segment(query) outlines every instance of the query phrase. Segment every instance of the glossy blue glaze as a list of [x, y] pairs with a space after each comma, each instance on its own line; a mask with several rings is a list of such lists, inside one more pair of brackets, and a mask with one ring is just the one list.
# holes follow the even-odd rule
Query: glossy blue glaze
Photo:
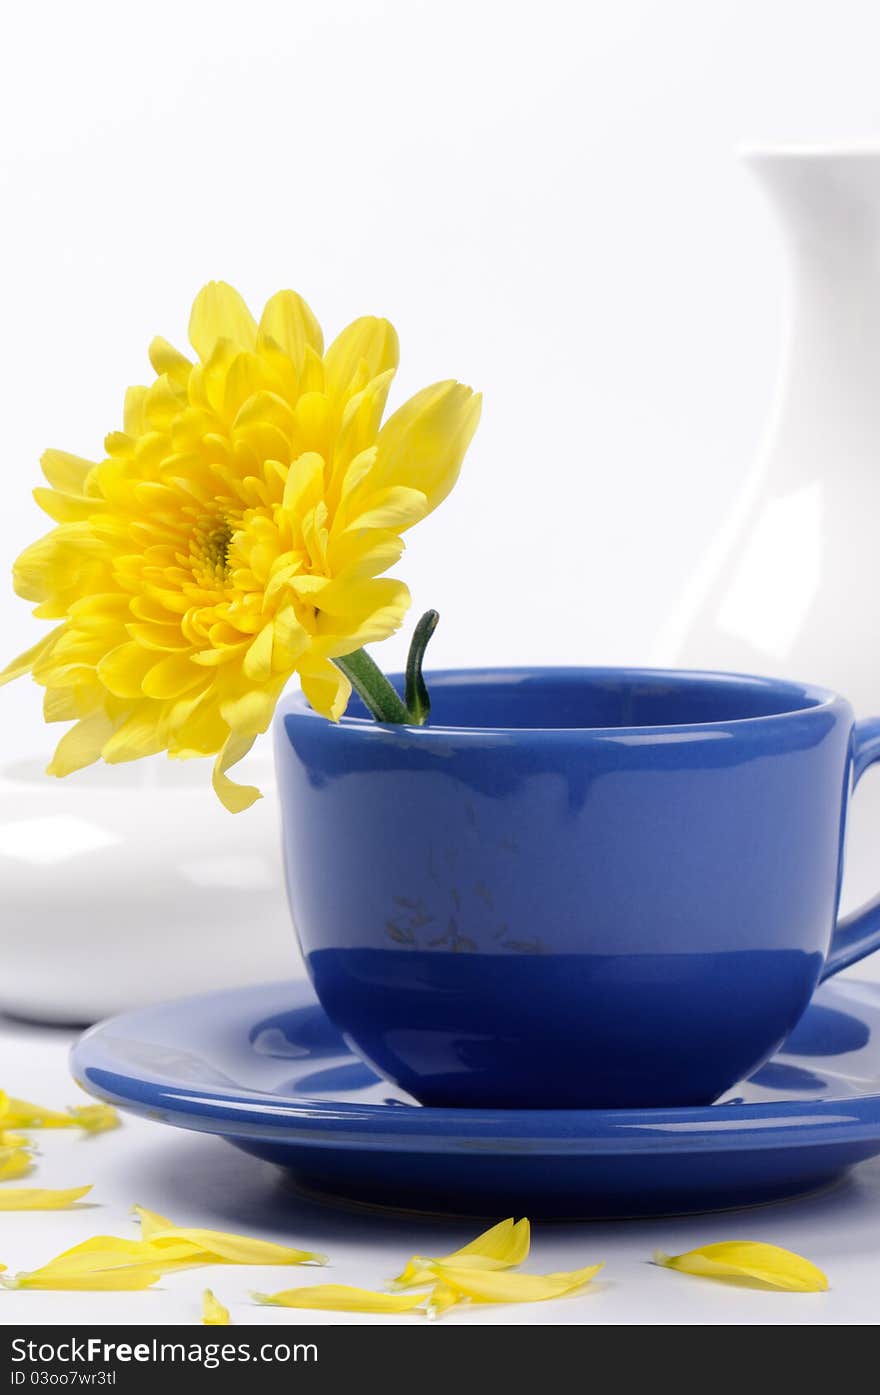
[[417, 1106], [405, 1093], [381, 1080], [351, 1051], [303, 983], [275, 984], [208, 995], [133, 1012], [91, 1029], [74, 1048], [72, 1067], [77, 1080], [97, 1097], [166, 1124], [220, 1135], [247, 1152], [289, 1169], [300, 1186], [326, 1195], [455, 1214], [590, 1216], [649, 1215], [743, 1205], [810, 1190], [832, 1181], [853, 1164], [880, 1153], [880, 986], [841, 980], [821, 987], [788, 1042], [750, 1081], [736, 1087], [719, 1103], [703, 1108], [604, 1111], [440, 1110]]
[[[275, 723], [288, 890], [293, 916], [316, 992], [331, 1019], [377, 1071], [429, 1105], [441, 1106], [577, 1108], [706, 1104], [769, 1057], [803, 1013], [826, 962], [838, 904], [847, 795], [853, 776], [880, 753], [877, 722], [856, 725], [847, 701], [818, 688], [735, 675], [607, 669], [526, 669], [433, 674], [431, 724], [421, 729], [378, 725], [355, 709], [335, 726], [313, 712], [300, 694], [283, 701]], [[841, 968], [880, 939], [880, 910], [843, 930], [828, 965]]]

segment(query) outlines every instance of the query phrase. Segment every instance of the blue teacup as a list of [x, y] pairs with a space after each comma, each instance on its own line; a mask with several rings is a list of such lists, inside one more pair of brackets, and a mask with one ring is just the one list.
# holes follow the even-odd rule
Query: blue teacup
[[820, 688], [741, 675], [646, 670], [534, 669], [441, 672], [431, 676], [432, 717], [424, 729], [378, 725], [357, 705], [335, 726], [313, 712], [300, 694], [284, 700], [275, 725], [289, 903], [315, 989], [330, 1018], [371, 1065], [424, 1103], [436, 1106], [575, 1108], [704, 1105], [761, 1064], [794, 1027], [819, 981], [880, 946], [880, 900], [836, 925], [848, 790], [880, 753], [880, 718], [857, 722], [847, 701]]

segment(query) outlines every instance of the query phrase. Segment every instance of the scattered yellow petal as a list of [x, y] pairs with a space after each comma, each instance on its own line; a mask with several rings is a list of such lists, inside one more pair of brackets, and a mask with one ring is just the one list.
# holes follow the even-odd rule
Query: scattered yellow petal
[[18, 1147], [2, 1146], [0, 1150], [0, 1182], [18, 1178], [27, 1174], [33, 1168], [33, 1159], [31, 1153], [25, 1147]]
[[143, 1239], [160, 1248], [166, 1244], [177, 1245], [184, 1242], [211, 1258], [205, 1262], [220, 1262], [249, 1265], [327, 1264], [325, 1255], [278, 1244], [274, 1242], [206, 1229], [181, 1227], [156, 1214], [136, 1205], [133, 1210], [141, 1221]]
[[685, 1273], [719, 1279], [751, 1280], [760, 1285], [789, 1291], [810, 1292], [828, 1290], [828, 1280], [824, 1273], [803, 1257], [775, 1245], [744, 1241], [711, 1244], [677, 1256], [670, 1256], [659, 1251], [654, 1254], [654, 1263]]
[[29, 1141], [26, 1135], [7, 1132], [0, 1132], [0, 1148], [17, 1148], [27, 1146]]
[[69, 1114], [44, 1108], [23, 1100], [7, 1097], [5, 1109], [0, 1116], [4, 1128], [67, 1128], [76, 1126], [76, 1120]]
[[0, 1279], [0, 1284], [9, 1289], [31, 1289], [49, 1291], [133, 1291], [147, 1289], [162, 1276], [160, 1269], [151, 1269], [145, 1266], [133, 1266], [126, 1269], [115, 1269], [88, 1271], [56, 1271], [49, 1267], [45, 1269], [17, 1275], [14, 1279]]
[[185, 1240], [209, 1257], [210, 1262], [222, 1262], [245, 1265], [292, 1265], [307, 1264], [324, 1265], [328, 1262], [326, 1255], [286, 1246], [263, 1240], [208, 1230], [192, 1228], [175, 1230], [154, 1235], [152, 1243], [159, 1248], [166, 1241]]
[[257, 1303], [292, 1308], [302, 1308], [384, 1314], [402, 1313], [413, 1310], [426, 1302], [426, 1294], [387, 1293], [338, 1284], [325, 1284], [312, 1287], [295, 1288], [270, 1295], [255, 1293], [251, 1295]]
[[65, 1112], [53, 1110], [19, 1099], [0, 1095], [0, 1125], [4, 1130], [8, 1128], [81, 1128], [90, 1133], [102, 1132], [118, 1126], [120, 1121], [117, 1111], [110, 1105], [101, 1104], [74, 1106]]
[[206, 1325], [230, 1325], [230, 1311], [218, 1300], [210, 1289], [206, 1289], [203, 1294], [202, 1307], [202, 1322]]
[[602, 1268], [601, 1264], [568, 1273], [533, 1275], [440, 1265], [432, 1264], [433, 1287], [430, 1293], [387, 1293], [334, 1284], [287, 1290], [272, 1295], [252, 1294], [256, 1302], [292, 1308], [306, 1308], [384, 1314], [402, 1313], [422, 1308], [428, 1317], [435, 1317], [462, 1300], [481, 1303], [541, 1301], [561, 1297], [580, 1289]]
[[488, 1229], [467, 1245], [449, 1255], [433, 1259], [419, 1255], [413, 1256], [403, 1271], [393, 1282], [400, 1287], [418, 1286], [433, 1282], [432, 1265], [441, 1264], [489, 1270], [501, 1270], [521, 1264], [528, 1256], [530, 1244], [530, 1223], [524, 1218], [515, 1224], [511, 1217]]
[[49, 1210], [66, 1209], [86, 1195], [91, 1189], [91, 1185], [68, 1189], [9, 1188], [0, 1188], [0, 1210]]
[[530, 1224], [526, 1217], [515, 1223], [510, 1217], [484, 1232], [473, 1241], [456, 1251], [443, 1262], [457, 1263], [467, 1256], [471, 1256], [495, 1260], [510, 1266], [522, 1263], [528, 1256], [530, 1244]]
[[75, 1124], [83, 1128], [86, 1132], [94, 1134], [111, 1130], [120, 1126], [120, 1119], [116, 1110], [111, 1105], [99, 1104], [73, 1107], [69, 1111]]
[[426, 1314], [429, 1319], [434, 1319], [453, 1306], [463, 1301], [467, 1302], [459, 1292], [448, 1284], [436, 1283], [429, 1297], [426, 1309]]
[[575, 1291], [589, 1282], [602, 1267], [601, 1263], [574, 1271], [539, 1275], [481, 1270], [435, 1264], [431, 1267], [437, 1278], [460, 1295], [479, 1303], [532, 1302], [558, 1298]]
[[139, 1205], [135, 1205], [130, 1209], [140, 1222], [142, 1240], [151, 1240], [154, 1233], [165, 1231], [173, 1228], [173, 1222], [161, 1215]]
[[133, 1241], [111, 1236], [96, 1236], [63, 1252], [36, 1270], [18, 1274], [14, 1278], [0, 1281], [5, 1287], [53, 1290], [136, 1290], [149, 1287], [165, 1273], [212, 1262], [209, 1256], [196, 1253], [190, 1244], [163, 1248], [140, 1241]]
[[[286, 1265], [324, 1260], [311, 1253], [272, 1243], [213, 1231], [181, 1228], [156, 1213], [135, 1207], [141, 1221], [142, 1238], [137, 1240], [104, 1235], [95, 1236], [61, 1253], [39, 1269], [4, 1281], [6, 1286], [51, 1289], [77, 1289], [126, 1290], [147, 1288], [164, 1274], [177, 1270], [218, 1263], [271, 1264]], [[20, 1196], [82, 1195], [87, 1188], [73, 1194], [29, 1193], [18, 1192]], [[4, 1197], [17, 1194], [0, 1188], [0, 1206]], [[229, 1321], [216, 1316], [213, 1321]]]
[[42, 1268], [58, 1272], [106, 1270], [145, 1266], [170, 1273], [177, 1269], [195, 1267], [213, 1262], [211, 1257], [187, 1243], [170, 1246], [159, 1246], [139, 1241], [104, 1235], [98, 1235], [78, 1244], [63, 1252]]

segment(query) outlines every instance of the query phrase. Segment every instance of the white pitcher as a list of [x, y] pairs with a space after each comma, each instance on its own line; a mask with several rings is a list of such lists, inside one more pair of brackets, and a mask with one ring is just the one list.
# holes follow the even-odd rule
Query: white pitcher
[[[689, 667], [712, 667], [798, 678], [846, 692], [860, 715], [880, 709], [880, 564], [876, 534], [880, 508], [880, 147], [876, 148], [758, 148], [744, 155], [776, 211], [785, 239], [790, 269], [787, 340], [782, 378], [764, 449], [744, 482], [740, 497], [657, 644], [657, 660]], [[880, 851], [880, 781], [867, 781], [853, 825], [844, 900], [853, 903], [875, 890]]]

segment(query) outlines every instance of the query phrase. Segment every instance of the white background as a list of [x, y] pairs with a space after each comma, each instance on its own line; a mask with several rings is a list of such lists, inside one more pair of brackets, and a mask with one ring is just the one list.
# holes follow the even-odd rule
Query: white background
[[[234, 282], [254, 307], [283, 285], [306, 295], [330, 336], [358, 313], [387, 314], [401, 333], [403, 356], [395, 401], [438, 377], [457, 376], [485, 392], [484, 418], [455, 494], [414, 533], [399, 572], [413, 587], [416, 611], [434, 605], [442, 612], [432, 663], [644, 662], [752, 460], [774, 392], [784, 294], [782, 249], [769, 210], [734, 157], [738, 142], [880, 140], [879, 11], [870, 0], [590, 0], [444, 0], [95, 3], [18, 5], [6, 16], [0, 57], [2, 492], [0, 496], [0, 574], [46, 521], [29, 498], [46, 445], [98, 457], [104, 434], [120, 423], [123, 388], [147, 374], [146, 346], [155, 332], [183, 344], [191, 297], [212, 276]], [[550, 1269], [618, 1255], [608, 1288], [566, 1321], [874, 1321], [862, 1298], [876, 1281], [876, 1167], [870, 1165], [827, 1203], [801, 1203], [730, 1221], [724, 1232], [790, 1243], [829, 1268], [836, 1291], [821, 1301], [725, 1291], [645, 1269], [653, 1242], [671, 1249], [718, 1237], [718, 1223], [546, 1233], [537, 1263]], [[86, 1147], [113, 1214], [94, 1212], [86, 1227], [123, 1230], [123, 1206], [134, 1200], [233, 1229], [246, 1192], [248, 1228], [270, 1235], [278, 1215], [275, 1177], [216, 1145], [138, 1124]], [[65, 1040], [10, 1033], [3, 1073], [63, 1104]], [[374, 1225], [335, 1238], [349, 1280], [378, 1284], [394, 1256], [430, 1238]], [[35, 689], [23, 682], [0, 692], [0, 756], [50, 750]], [[9, 1266], [28, 1265], [86, 1234], [82, 1217], [9, 1218]], [[169, 1294], [97, 1300], [108, 1319], [193, 1321], [200, 1277], [168, 1283]], [[99, 1308], [24, 1293], [15, 1299], [15, 1321], [88, 1320]], [[11, 656], [38, 636], [26, 606], [0, 585], [2, 652]], [[77, 1182], [55, 1142], [46, 1182]], [[403, 657], [402, 637], [381, 656], [390, 668]], [[521, 1311], [503, 1309], [496, 1320], [521, 1322]]]

